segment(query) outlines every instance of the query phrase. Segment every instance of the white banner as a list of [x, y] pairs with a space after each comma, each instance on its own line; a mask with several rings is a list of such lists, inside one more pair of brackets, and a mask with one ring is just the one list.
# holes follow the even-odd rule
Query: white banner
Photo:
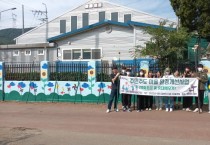
[[198, 80], [195, 78], [150, 78], [130, 77], [125, 76], [121, 76], [120, 81], [120, 93], [129, 94], [141, 95], [152, 96], [172, 96], [172, 97], [176, 96], [180, 97], [185, 96], [198, 96]]

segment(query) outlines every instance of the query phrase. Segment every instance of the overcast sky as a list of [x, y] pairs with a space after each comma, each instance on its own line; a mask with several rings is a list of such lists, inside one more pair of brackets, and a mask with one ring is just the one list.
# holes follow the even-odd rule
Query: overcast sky
[[[40, 15], [36, 15], [31, 11], [34, 10], [38, 10], [45, 11], [45, 6], [41, 3], [45, 3], [47, 5], [49, 21], [56, 17], [82, 4], [88, 1], [89, 0], [0, 0], [0, 11], [6, 10], [12, 8], [17, 8], [16, 10], [10, 11], [12, 10], [6, 11], [1, 13], [0, 28], [1, 29], [14, 27], [18, 28], [22, 27], [22, 8], [21, 10], [22, 4], [23, 4], [25, 8], [25, 27], [34, 27], [41, 23], [40, 19], [45, 17]], [[176, 21], [176, 17], [172, 8], [169, 0], [107, 0], [111, 2], [112, 2], [132, 8], [137, 10], [146, 12], [155, 15], [172, 20]]]

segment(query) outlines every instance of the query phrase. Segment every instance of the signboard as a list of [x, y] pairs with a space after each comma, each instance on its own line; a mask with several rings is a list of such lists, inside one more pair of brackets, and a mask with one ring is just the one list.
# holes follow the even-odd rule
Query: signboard
[[139, 95], [154, 96], [169, 96], [173, 97], [178, 96], [176, 97], [189, 96], [198, 96], [198, 80], [195, 78], [147, 78], [133, 77], [121, 76], [120, 81], [120, 93], [129, 94]]

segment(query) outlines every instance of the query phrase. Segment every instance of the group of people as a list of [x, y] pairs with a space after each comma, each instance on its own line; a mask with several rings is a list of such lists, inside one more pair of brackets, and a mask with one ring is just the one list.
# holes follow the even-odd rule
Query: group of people
[[[166, 68], [163, 75], [162, 75], [160, 71], [159, 71], [154, 74], [152, 73], [154, 72], [149, 71], [147, 75], [146, 75], [144, 70], [142, 69], [135, 75], [131, 75], [131, 69], [127, 69], [123, 66], [121, 72], [119, 72], [117, 67], [113, 67], [112, 69], [111, 80], [112, 88], [109, 101], [108, 104], [107, 113], [111, 112], [111, 108], [114, 100], [114, 111], [117, 112], [119, 111], [118, 106], [119, 89], [120, 83], [120, 76], [136, 77], [140, 77], [142, 78], [146, 77], [151, 78], [176, 78], [180, 77], [187, 78], [197, 78], [199, 82], [199, 93], [198, 97], [195, 97], [195, 107], [194, 111], [192, 110], [193, 102], [193, 97], [183, 97], [183, 104], [182, 109], [189, 112], [191, 111], [196, 112], [200, 111], [201, 113], [202, 111], [204, 98], [204, 94], [206, 83], [208, 83], [208, 78], [207, 74], [204, 70], [202, 64], [200, 64], [199, 63], [196, 74], [192, 72], [189, 67], [186, 67], [184, 72], [181, 76], [178, 70], [174, 73], [171, 72], [170, 68]], [[163, 100], [165, 100], [164, 105], [165, 103], [165, 111], [168, 112], [172, 112], [174, 109], [174, 104], [176, 101], [181, 102], [181, 97], [177, 97], [157, 96], [151, 96], [137, 95], [137, 112], [141, 112], [145, 110], [150, 112], [153, 108], [153, 100], [155, 100], [155, 104], [156, 110], [160, 110], [160, 112], [163, 108]], [[122, 94], [122, 110], [125, 111], [131, 112], [132, 111], [131, 106], [131, 101], [132, 95], [130, 94]], [[210, 112], [210, 102], [209, 104], [209, 114]], [[210, 94], [209, 96], [209, 101], [210, 99]], [[200, 108], [199, 106], [200, 103]]]

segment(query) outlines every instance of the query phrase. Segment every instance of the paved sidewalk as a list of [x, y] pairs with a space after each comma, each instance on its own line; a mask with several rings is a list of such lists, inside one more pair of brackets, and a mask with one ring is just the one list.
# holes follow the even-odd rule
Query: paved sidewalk
[[181, 111], [175, 111], [171, 113], [167, 113], [164, 111], [147, 111], [139, 113], [135, 111], [131, 112], [112, 112], [108, 114], [105, 113], [106, 109], [106, 105], [87, 104], [53, 103], [27, 103], [0, 102], [0, 145], [111, 145], [157, 145], [166, 145], [170, 144], [175, 145], [210, 145], [210, 114], [206, 113], [201, 114]]

